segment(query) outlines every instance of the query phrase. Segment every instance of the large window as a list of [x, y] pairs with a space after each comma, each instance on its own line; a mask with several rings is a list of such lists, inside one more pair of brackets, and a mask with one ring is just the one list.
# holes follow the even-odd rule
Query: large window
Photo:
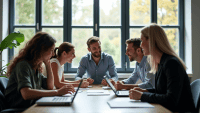
[[127, 56], [125, 55], [126, 49], [125, 41], [130, 38], [139, 38], [141, 34], [140, 31], [144, 26], [148, 25], [153, 22], [161, 25], [164, 29], [172, 46], [180, 57], [184, 60], [184, 38], [183, 25], [184, 21], [183, 10], [183, 2], [180, 0], [10, 0], [10, 32], [19, 31], [25, 34], [25, 42], [23, 43], [17, 48], [9, 50], [9, 60], [18, 53], [19, 49], [23, 48], [26, 42], [37, 32], [42, 31], [47, 32], [56, 38], [57, 40], [56, 46], [58, 47], [63, 41], [67, 41], [72, 43], [75, 47], [75, 51], [76, 57], [71, 64], [65, 64], [65, 72], [76, 72], [78, 66], [81, 58], [88, 53], [86, 42], [88, 38], [92, 36], [96, 36], [100, 37], [102, 51], [112, 55], [116, 65], [118, 72], [132, 72], [135, 66], [135, 62], [130, 62]]

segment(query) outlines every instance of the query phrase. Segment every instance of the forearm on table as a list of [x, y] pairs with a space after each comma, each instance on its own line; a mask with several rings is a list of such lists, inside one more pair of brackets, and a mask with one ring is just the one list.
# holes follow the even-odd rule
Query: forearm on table
[[78, 81], [73, 81], [65, 80], [62, 82], [67, 83], [78, 83]]
[[135, 88], [133, 87], [138, 87], [138, 84], [124, 84], [123, 86], [124, 88], [129, 90], [130, 89]]
[[21, 90], [22, 98], [23, 96], [24, 100], [31, 100], [38, 99], [42, 97], [54, 96], [58, 95], [58, 94], [57, 90], [40, 90], [28, 88], [27, 88], [23, 90]]
[[54, 85], [54, 79], [52, 71], [51, 66], [49, 63], [47, 66], [46, 64], [47, 76], [47, 89], [53, 89]]
[[79, 83], [71, 83], [59, 82], [60, 83], [56, 83], [55, 86], [57, 89], [58, 89], [64, 86], [65, 85], [73, 85], [74, 87], [78, 87]]

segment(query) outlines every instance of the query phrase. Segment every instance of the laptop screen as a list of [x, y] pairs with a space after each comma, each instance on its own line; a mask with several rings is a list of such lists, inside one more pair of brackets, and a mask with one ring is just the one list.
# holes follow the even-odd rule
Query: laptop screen
[[82, 78], [77, 89], [75, 93], [73, 98], [72, 99], [72, 103], [76, 95], [77, 94], [80, 87], [82, 83], [83, 79]]
[[113, 91], [116, 92], [117, 91], [113, 85], [110, 81], [108, 77], [106, 76], [104, 76], [105, 79]]

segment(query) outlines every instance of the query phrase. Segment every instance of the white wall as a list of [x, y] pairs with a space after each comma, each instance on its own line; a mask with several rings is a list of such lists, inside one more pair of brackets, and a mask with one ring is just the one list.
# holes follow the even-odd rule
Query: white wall
[[[3, 1], [0, 1], [0, 43], [2, 40], [2, 27], [3, 27], [2, 23], [3, 21], [2, 19], [3, 15], [2, 17], [3, 5]], [[2, 60], [2, 57], [0, 55], [0, 60]], [[2, 67], [2, 64], [0, 62], [0, 67]]]
[[200, 10], [200, 0], [191, 0], [191, 13], [192, 11], [191, 16], [192, 20], [191, 22], [192, 28], [191, 27], [192, 34], [192, 64], [193, 74], [192, 81], [193, 81], [200, 78], [200, 12], [199, 14]]
[[[9, 26], [8, 28], [9, 24], [9, 17], [8, 19], [9, 15], [8, 16], [9, 12], [9, 0], [0, 0], [0, 41], [2, 41], [9, 33]], [[0, 57], [0, 59], [4, 60], [3, 62], [2, 60], [2, 64], [0, 61], [0, 67], [6, 65], [8, 62], [8, 49], [5, 49]]]

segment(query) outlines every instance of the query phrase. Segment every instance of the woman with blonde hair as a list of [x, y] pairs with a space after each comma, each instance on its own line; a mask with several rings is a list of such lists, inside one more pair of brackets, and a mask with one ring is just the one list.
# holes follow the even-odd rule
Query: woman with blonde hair
[[[25, 47], [20, 50], [18, 55], [13, 59], [8, 67], [7, 73], [6, 73], [9, 80], [6, 88], [5, 95], [7, 101], [9, 106], [9, 108], [27, 108], [34, 104], [36, 100], [42, 97], [53, 96], [60, 96], [69, 93], [75, 92], [74, 87], [71, 85], [66, 85], [61, 88], [57, 90], [52, 90], [54, 86], [54, 80], [53, 76], [50, 62], [50, 58], [52, 57], [55, 46], [56, 40], [50, 35], [44, 32], [39, 32], [34, 36], [26, 43]], [[44, 63], [46, 67], [47, 71], [47, 77], [44, 77], [42, 73], [42, 63]], [[42, 90], [44, 89], [49, 89], [47, 90]]]
[[168, 109], [174, 112], [184, 112], [193, 111], [194, 109], [194, 104], [191, 91], [190, 82], [188, 76], [186, 72], [186, 67], [183, 61], [178, 56], [172, 48], [163, 29], [163, 28], [156, 24], [152, 24], [152, 25], [145, 27], [141, 30], [141, 47], [143, 50], [144, 55], [148, 56], [149, 61], [151, 68], [151, 72], [155, 73], [155, 89], [142, 89], [137, 87], [137, 88], [132, 89], [129, 91], [129, 95], [130, 99], [140, 100], [143, 101], [151, 103], [157, 103], [162, 105]]

